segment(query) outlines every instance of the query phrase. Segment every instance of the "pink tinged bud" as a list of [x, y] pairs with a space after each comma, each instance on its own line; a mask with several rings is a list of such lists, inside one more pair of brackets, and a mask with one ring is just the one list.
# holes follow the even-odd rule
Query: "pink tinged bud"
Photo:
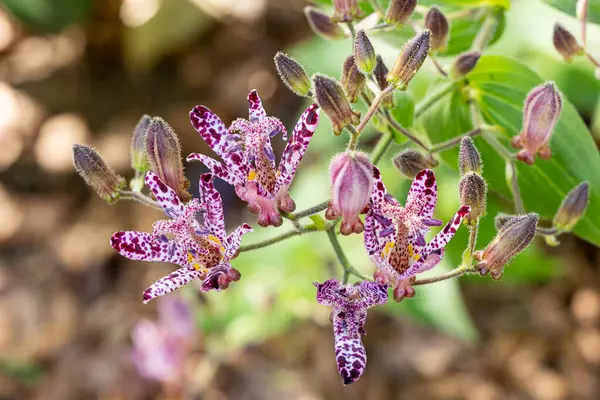
[[454, 78], [458, 79], [463, 77], [472, 71], [475, 67], [481, 55], [478, 51], [470, 51], [460, 54], [455, 61], [451, 69], [451, 74]]
[[369, 203], [373, 187], [373, 180], [372, 165], [368, 156], [364, 153], [356, 151], [349, 151], [344, 153], [339, 154], [333, 158], [330, 164], [330, 173], [332, 188], [332, 198], [329, 208], [332, 210], [325, 216], [342, 216], [342, 221], [340, 229], [342, 234], [347, 235], [354, 233], [359, 233], [364, 230], [364, 226], [359, 217], [359, 213], [363, 212]]
[[417, 5], [417, 0], [391, 0], [388, 7], [385, 17], [386, 22], [389, 24], [398, 25], [402, 25], [406, 23], [409, 19], [414, 11]]
[[424, 155], [418, 151], [413, 149], [407, 149], [395, 155], [392, 160], [395, 167], [405, 176], [412, 179], [420, 172], [425, 169], [429, 169], [438, 165], [438, 161], [429, 156]]
[[300, 96], [311, 96], [311, 83], [309, 78], [303, 67], [295, 60], [282, 52], [278, 52], [273, 59], [280, 78], [285, 85], [294, 93]]
[[332, 22], [330, 17], [317, 8], [308, 6], [304, 8], [304, 13], [311, 29], [318, 35], [325, 39], [334, 40], [344, 38], [346, 34], [340, 25]]
[[[386, 78], [389, 71], [383, 60], [381, 56], [377, 56], [377, 61], [375, 69], [373, 72], [373, 74], [380, 90], [382, 91], [388, 87], [389, 83]], [[389, 93], [382, 101], [382, 104], [384, 108], [390, 109], [394, 107], [394, 98], [393, 93]]]
[[350, 103], [356, 103], [360, 94], [364, 87], [366, 82], [366, 77], [358, 70], [354, 56], [349, 56], [344, 63], [342, 73], [341, 84]]
[[125, 187], [125, 180], [114, 172], [104, 161], [98, 152], [90, 146], [75, 144], [73, 147], [73, 161], [75, 169], [88, 185], [92, 187], [100, 197], [109, 203], [113, 203], [119, 199], [119, 191]]
[[335, 80], [324, 75], [318, 74], [314, 74], [313, 79], [316, 100], [320, 108], [322, 109], [332, 122], [334, 134], [339, 135], [344, 128], [350, 124], [357, 125], [360, 121], [360, 112], [353, 111], [341, 85]]
[[431, 30], [431, 50], [434, 51], [442, 49], [446, 46], [449, 30], [449, 25], [448, 21], [442, 12], [436, 7], [431, 7], [425, 17], [424, 24], [425, 28]]
[[523, 149], [517, 155], [518, 159], [528, 164], [533, 164], [536, 154], [545, 159], [551, 158], [551, 151], [548, 145], [553, 131], [562, 109], [562, 104], [561, 95], [553, 82], [548, 82], [532, 89], [525, 100], [523, 130], [519, 135], [515, 136], [511, 142], [514, 147]]
[[573, 35], [565, 28], [561, 24], [557, 23], [554, 25], [553, 38], [553, 42], [554, 46], [558, 52], [562, 55], [565, 60], [569, 61], [573, 56], [582, 54], [583, 50]]
[[583, 215], [589, 202], [589, 182], [582, 182], [568, 193], [565, 197], [556, 214], [553, 221], [553, 226], [560, 231], [567, 232], [571, 231]]
[[151, 168], [165, 184], [175, 190], [179, 198], [184, 202], [190, 201], [191, 197], [187, 190], [189, 186], [189, 182], [184, 176], [181, 158], [181, 151], [179, 141], [177, 136], [170, 126], [161, 117], [154, 117], [146, 130], [146, 139], [145, 144], [146, 152]]
[[376, 54], [373, 46], [363, 29], [359, 30], [356, 35], [353, 49], [357, 67], [359, 71], [366, 75], [371, 74], [375, 69], [377, 61]]
[[364, 14], [358, 5], [358, 0], [333, 0], [335, 12], [331, 20], [333, 22], [351, 22], [357, 18], [361, 18]]
[[462, 176], [470, 172], [480, 175], [482, 171], [482, 163], [479, 151], [477, 150], [471, 137], [464, 137], [461, 142], [459, 153], [459, 169]]
[[474, 172], [469, 172], [461, 178], [459, 185], [459, 194], [461, 205], [470, 207], [470, 212], [465, 216], [464, 220], [466, 224], [474, 226], [479, 218], [484, 217], [486, 210], [487, 185], [484, 179], [479, 175]]
[[387, 81], [400, 90], [406, 90], [409, 83], [416, 74], [424, 62], [428, 54], [430, 48], [431, 32], [426, 29], [414, 37], [405, 44], [400, 54], [396, 60], [395, 64], [392, 70], [387, 76]]
[[132, 138], [130, 151], [131, 161], [131, 167], [135, 170], [139, 172], [139, 174], [144, 174], [149, 170], [150, 166], [145, 153], [145, 137], [146, 131], [151, 121], [151, 117], [147, 115], [143, 115], [134, 129]]
[[524, 215], [516, 216], [503, 224], [496, 236], [483, 252], [476, 254], [476, 258], [480, 261], [475, 267], [483, 276], [490, 272], [493, 279], [500, 279], [504, 268], [509, 261], [515, 256], [524, 250], [534, 239], [539, 218], [537, 214], [531, 213]]

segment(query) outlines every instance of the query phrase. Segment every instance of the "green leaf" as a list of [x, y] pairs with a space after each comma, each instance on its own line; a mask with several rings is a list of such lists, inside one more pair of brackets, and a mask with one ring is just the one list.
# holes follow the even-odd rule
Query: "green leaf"
[[[540, 214], [542, 218], [551, 219], [566, 194], [581, 181], [588, 180], [591, 184], [590, 203], [585, 215], [575, 228], [574, 233], [592, 243], [600, 246], [600, 173], [600, 156], [588, 129], [572, 104], [563, 97], [563, 109], [550, 143], [553, 155], [550, 160], [537, 159], [533, 166], [518, 162], [518, 179], [526, 209]], [[542, 78], [518, 61], [502, 56], [483, 56], [476, 67], [467, 77], [472, 88], [476, 91], [486, 123], [501, 125], [505, 132], [497, 137], [508, 149], [510, 139], [520, 132], [522, 121], [522, 105], [527, 94], [532, 88], [544, 82]], [[463, 92], [459, 90], [446, 97], [421, 118], [419, 122], [434, 144], [471, 130], [467, 107]], [[489, 184], [489, 189], [511, 199], [510, 191], [505, 179], [505, 162], [481, 137], [474, 140], [480, 150], [485, 166], [484, 174]], [[452, 165], [456, 165], [457, 149], [442, 154], [443, 159]]]
[[79, 21], [85, 17], [90, 9], [93, 0], [3, 0], [2, 3], [6, 9], [20, 20], [29, 28], [42, 33], [55, 33], [60, 31], [72, 24]]
[[[542, 0], [547, 4], [559, 10], [572, 16], [576, 16], [576, 0]], [[588, 21], [596, 24], [600, 24], [600, 0], [589, 0], [588, 5], [588, 12], [587, 19]]]

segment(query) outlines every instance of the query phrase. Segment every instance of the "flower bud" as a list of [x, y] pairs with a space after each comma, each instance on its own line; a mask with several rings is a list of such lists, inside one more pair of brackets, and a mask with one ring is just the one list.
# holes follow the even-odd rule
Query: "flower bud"
[[560, 231], [567, 232], [572, 230], [584, 213], [589, 201], [589, 182], [582, 182], [568, 193], [563, 200], [553, 220], [553, 226]]
[[449, 26], [448, 21], [442, 12], [436, 7], [431, 7], [425, 16], [424, 23], [425, 28], [431, 30], [431, 50], [434, 51], [439, 50], [445, 47], [449, 31]]
[[325, 216], [329, 219], [334, 219], [341, 216], [342, 220], [340, 230], [342, 234], [347, 235], [354, 233], [360, 233], [364, 230], [364, 226], [358, 215], [366, 208], [369, 203], [373, 187], [373, 179], [372, 164], [367, 154], [357, 151], [349, 151], [336, 155], [332, 160], [330, 164], [330, 174], [332, 189], [332, 198]]
[[470, 212], [465, 216], [464, 220], [467, 225], [474, 226], [478, 219], [485, 215], [486, 207], [486, 202], [487, 186], [485, 180], [479, 175], [473, 172], [469, 172], [461, 178], [459, 185], [459, 194], [461, 205], [465, 205], [470, 207]]
[[398, 25], [402, 25], [406, 23], [411, 16], [415, 9], [417, 5], [417, 0], [391, 0], [386, 13], [385, 20], [388, 24]]
[[360, 121], [360, 112], [352, 110], [343, 89], [337, 81], [324, 75], [318, 74], [313, 75], [314, 88], [316, 101], [321, 109], [322, 109], [332, 122], [334, 134], [339, 135], [345, 126], [352, 124], [357, 125]]
[[573, 56], [582, 54], [583, 50], [573, 35], [565, 28], [561, 24], [557, 23], [554, 26], [553, 38], [553, 42], [554, 46], [558, 52], [562, 55], [565, 60], [570, 60]]
[[[382, 91], [388, 87], [389, 83], [386, 78], [386, 76], [388, 73], [388, 68], [384, 63], [382, 58], [378, 55], [376, 59], [377, 61], [373, 74], [380, 90]], [[392, 92], [384, 97], [381, 104], [382, 104], [384, 108], [390, 109], [394, 107], [394, 96]]]
[[363, 12], [358, 5], [358, 0], [333, 0], [335, 12], [331, 20], [333, 22], [351, 22], [354, 20], [363, 16]]
[[503, 269], [511, 259], [526, 248], [532, 241], [535, 236], [537, 224], [539, 219], [537, 214], [531, 213], [529, 214], [516, 216], [505, 223], [501, 228], [495, 237], [483, 251], [475, 253], [475, 258], [480, 262], [474, 267], [483, 275], [490, 272], [493, 279], [500, 279]]
[[480, 154], [475, 146], [473, 141], [471, 137], [467, 136], [462, 139], [461, 141], [459, 153], [459, 169], [462, 176], [470, 172], [477, 173], [475, 174], [481, 175], [482, 169], [482, 164]]
[[114, 172], [104, 161], [97, 151], [90, 146], [75, 144], [73, 147], [73, 160], [74, 166], [79, 175], [84, 179], [86, 183], [94, 189], [98, 194], [102, 198], [109, 203], [114, 203], [119, 197], [119, 191], [125, 187], [125, 180]]
[[387, 76], [387, 80], [393, 85], [400, 90], [406, 90], [408, 84], [412, 79], [425, 61], [429, 50], [431, 35], [431, 31], [425, 29], [406, 43], [397, 59], [391, 72]]
[[374, 48], [366, 34], [363, 30], [359, 30], [356, 35], [354, 46], [354, 57], [359, 71], [366, 75], [371, 74], [375, 68], [377, 63], [376, 54]]
[[548, 144], [562, 108], [562, 102], [560, 94], [553, 82], [548, 82], [544, 84], [536, 87], [530, 91], [525, 101], [524, 110], [524, 114], [523, 129], [521, 133], [513, 138], [511, 143], [514, 147], [523, 149], [517, 155], [518, 159], [528, 164], [533, 164], [536, 154], [545, 159], [551, 158], [551, 151]]
[[518, 216], [516, 215], [503, 213], [499, 213], [494, 217], [494, 222], [496, 230], [500, 230], [507, 222], [516, 217]]
[[150, 167], [145, 152], [145, 136], [146, 130], [150, 124], [151, 117], [147, 115], [143, 115], [134, 129], [132, 138], [130, 151], [131, 161], [131, 167], [142, 175], [149, 170]]
[[357, 102], [358, 97], [365, 85], [366, 81], [366, 77], [358, 70], [354, 56], [349, 56], [344, 63], [342, 73], [341, 84], [350, 102], [353, 103]]
[[178, 196], [183, 202], [187, 202], [191, 197], [187, 190], [189, 186], [189, 182], [184, 176], [180, 150], [180, 145], [177, 136], [170, 126], [161, 117], [155, 117], [151, 121], [146, 131], [146, 140], [145, 144], [146, 152], [151, 168], [165, 184], [175, 190]]
[[439, 162], [431, 157], [424, 155], [418, 151], [413, 149], [406, 149], [394, 156], [392, 161], [396, 168], [405, 176], [412, 179], [420, 172], [425, 169], [429, 169], [437, 166]]
[[455, 79], [462, 78], [474, 69], [481, 55], [478, 51], [469, 51], [463, 53], [458, 56], [453, 65], [451, 70], [451, 74]]
[[303, 67], [295, 60], [282, 52], [277, 52], [274, 58], [275, 66], [281, 80], [292, 92], [300, 96], [306, 97], [311, 95], [311, 83], [309, 78]]
[[311, 6], [304, 7], [304, 13], [311, 29], [318, 35], [325, 39], [334, 40], [344, 38], [346, 34], [341, 26], [331, 21], [330, 17], [319, 9]]

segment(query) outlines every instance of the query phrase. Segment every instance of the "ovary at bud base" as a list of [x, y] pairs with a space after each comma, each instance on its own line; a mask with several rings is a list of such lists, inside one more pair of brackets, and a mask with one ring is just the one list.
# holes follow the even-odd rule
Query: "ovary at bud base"
[[336, 155], [332, 160], [330, 164], [330, 176], [332, 188], [332, 199], [326, 213], [326, 218], [331, 219], [342, 217], [342, 221], [340, 229], [341, 233], [345, 235], [353, 233], [361, 233], [364, 229], [364, 225], [360, 219], [358, 214], [364, 211], [368, 205], [373, 188], [373, 167], [369, 158], [366, 154], [358, 151], [349, 151]]

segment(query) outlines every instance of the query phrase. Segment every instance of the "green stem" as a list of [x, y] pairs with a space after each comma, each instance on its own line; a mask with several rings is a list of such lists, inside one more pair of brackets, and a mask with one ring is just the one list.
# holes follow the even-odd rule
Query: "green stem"
[[444, 151], [452, 148], [460, 144], [464, 137], [473, 137], [482, 133], [482, 129], [478, 127], [474, 129], [461, 135], [456, 137], [440, 143], [433, 146], [430, 150], [431, 153], [436, 153]]
[[600, 68], [600, 62], [595, 58], [587, 51], [584, 52], [586, 53], [584, 53], [586, 57], [596, 68]]
[[553, 236], [558, 234], [559, 232], [556, 228], [552, 227], [547, 228], [538, 226], [536, 229], [536, 233], [539, 235], [544, 236]]
[[448, 83], [443, 86], [437, 91], [427, 97], [422, 101], [415, 107], [415, 111], [414, 120], [418, 119], [422, 114], [441, 99], [447, 94], [453, 91], [457, 87], [458, 82], [454, 81]]
[[143, 194], [138, 192], [128, 191], [119, 191], [120, 199], [127, 200], [133, 200], [145, 205], [162, 211], [163, 210], [159, 203], [155, 201], [149, 197]]
[[515, 210], [517, 214], [525, 214], [525, 209], [524, 204], [522, 198], [520, 194], [520, 188], [518, 182], [518, 174], [515, 160], [507, 160], [506, 169], [507, 178], [510, 180], [510, 186], [514, 201], [515, 205]]
[[371, 155], [371, 162], [376, 165], [381, 159], [392, 142], [393, 140], [393, 134], [389, 130], [382, 133], [382, 137], [378, 141]]
[[362, 120], [357, 127], [356, 130], [360, 134], [368, 122], [377, 110], [382, 100], [389, 94], [393, 92], [394, 87], [391, 85], [386, 88], [377, 94], [371, 105], [369, 109]]
[[290, 231], [279, 235], [267, 240], [252, 244], [240, 247], [239, 251], [244, 252], [258, 249], [269, 246], [276, 243], [280, 242], [289, 238], [301, 235], [305, 233], [314, 232], [321, 230], [314, 225], [308, 225], [300, 228], [299, 230]]
[[345, 127], [347, 128], [350, 133], [350, 137], [351, 135], [348, 145], [348, 149], [351, 150], [355, 150], [358, 144], [359, 136], [360, 136], [360, 132], [351, 125], [349, 125]]
[[429, 58], [431, 59], [434, 66], [439, 73], [445, 78], [449, 77], [448, 76], [448, 74], [441, 65], [438, 61], [437, 58], [430, 54]]
[[429, 148], [424, 143], [405, 128], [396, 120], [393, 117], [387, 109], [385, 115], [388, 124], [405, 136], [411, 141], [429, 153]]
[[293, 221], [296, 221], [304, 217], [310, 216], [314, 214], [318, 213], [324, 210], [328, 207], [330, 200], [325, 201], [305, 210], [297, 212], [297, 213], [288, 214], [287, 213], [285, 217]]
[[339, 242], [335, 231], [332, 227], [326, 231], [329, 239], [340, 264], [342, 265], [344, 273], [343, 278], [343, 284], [349, 283], [348, 282], [350, 274], [352, 274], [362, 279], [369, 279], [364, 276], [356, 271], [351, 265], [346, 256]]
[[467, 273], [475, 272], [475, 268], [467, 268], [460, 266], [446, 273], [441, 275], [428, 278], [419, 279], [413, 282], [412, 285], [413, 286], [423, 285], [442, 281], [461, 276]]
[[354, 42], [356, 37], [356, 31], [352, 22], [347, 22], [346, 24], [351, 34], [352, 40], [352, 46], [354, 46]]
[[472, 46], [472, 50], [482, 53], [484, 49], [488, 44], [492, 40], [497, 28], [499, 21], [497, 14], [495, 12], [491, 12], [486, 18], [479, 32], [473, 42]]
[[472, 265], [472, 259], [476, 246], [478, 232], [479, 220], [477, 220], [474, 226], [470, 226], [470, 230], [468, 247], [463, 254], [462, 261], [462, 267], [466, 268], [470, 268]]

